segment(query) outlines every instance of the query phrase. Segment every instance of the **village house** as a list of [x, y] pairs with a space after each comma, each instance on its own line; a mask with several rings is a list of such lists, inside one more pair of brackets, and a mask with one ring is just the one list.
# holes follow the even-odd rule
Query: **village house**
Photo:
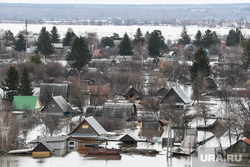
[[175, 109], [183, 109], [184, 107], [184, 105], [192, 103], [192, 101], [182, 89], [178, 86], [171, 88], [169, 92], [165, 95], [161, 101], [161, 104], [175, 105]]
[[206, 94], [207, 95], [212, 95], [212, 94], [214, 95], [218, 89], [219, 87], [216, 82], [214, 78], [209, 76], [207, 77], [205, 77], [202, 84], [202, 88], [203, 90]]
[[104, 54], [102, 50], [100, 49], [95, 49], [92, 54], [92, 57], [93, 59], [98, 58], [104, 56]]
[[91, 117], [84, 118], [84, 120], [71, 132], [68, 134], [70, 135], [72, 139], [87, 140], [87, 141], [91, 140], [102, 139], [103, 137], [107, 132], [97, 121], [93, 116], [89, 116]]
[[12, 105], [13, 110], [18, 111], [30, 111], [36, 113], [40, 112], [42, 108], [42, 104], [38, 96], [14, 96], [13, 102]]
[[49, 103], [47, 103], [44, 107], [41, 112], [44, 114], [51, 115], [67, 115], [71, 113], [71, 110], [69, 105], [65, 99], [61, 96], [53, 96]]
[[126, 100], [130, 102], [134, 103], [139, 100], [143, 98], [142, 97], [141, 93], [139, 93], [139, 91], [134, 88], [131, 86], [125, 90], [122, 94], [123, 98], [124, 96]]
[[47, 144], [48, 145], [54, 150], [58, 150], [63, 149], [68, 146], [68, 144], [71, 140], [70, 141], [70, 136], [57, 136], [55, 137], [38, 137], [38, 138], [31, 141], [29, 143], [32, 149], [33, 148], [34, 148], [42, 142]]
[[71, 81], [80, 80], [80, 73], [77, 68], [70, 68], [68, 71], [67, 77], [66, 77], [68, 81]]
[[62, 96], [67, 102], [68, 96], [68, 84], [49, 83], [41, 83], [40, 86], [40, 95], [39, 97], [43, 105], [46, 105], [51, 100], [53, 96]]

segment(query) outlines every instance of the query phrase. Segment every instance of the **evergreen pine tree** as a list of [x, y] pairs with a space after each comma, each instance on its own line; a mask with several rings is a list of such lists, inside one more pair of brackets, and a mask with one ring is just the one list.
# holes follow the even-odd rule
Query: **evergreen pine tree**
[[19, 95], [20, 78], [20, 76], [18, 72], [14, 66], [12, 66], [8, 69], [5, 79], [4, 77], [5, 81], [3, 82], [2, 82], [0, 87], [3, 89], [4, 93], [4, 99], [5, 99], [12, 102], [14, 97], [14, 96]]
[[51, 43], [51, 40], [49, 32], [46, 29], [46, 27], [42, 27], [42, 28], [39, 34], [38, 41], [37, 39], [36, 44], [37, 48], [36, 51], [41, 53], [44, 54], [45, 58], [49, 55], [54, 53], [54, 49]]
[[37, 54], [35, 55], [30, 57], [30, 62], [34, 63], [35, 64], [42, 64], [41, 58], [39, 54]]
[[21, 33], [18, 35], [18, 39], [16, 40], [14, 46], [15, 44], [15, 50], [18, 51], [25, 51], [26, 47], [26, 43], [25, 38]]
[[241, 57], [242, 62], [245, 69], [249, 68], [250, 66], [250, 39], [246, 40], [243, 46], [243, 53]]
[[6, 30], [4, 34], [3, 38], [5, 42], [5, 46], [8, 46], [6, 47], [13, 45], [15, 43], [15, 39], [13, 34], [10, 30]]
[[226, 38], [226, 42], [227, 46], [232, 46], [238, 44], [239, 40], [237, 39], [239, 39], [237, 33], [236, 34], [235, 30], [231, 29], [229, 32], [229, 33]]
[[101, 39], [101, 43], [100, 41], [101, 45], [103, 45], [105, 48], [106, 46], [113, 47], [114, 46], [114, 42], [113, 38], [109, 37], [104, 37]]
[[66, 56], [66, 59], [72, 68], [76, 68], [80, 71], [83, 67], [89, 63], [92, 57], [92, 56], [89, 52], [88, 46], [86, 41], [87, 40], [82, 37], [76, 37], [71, 48], [71, 51], [68, 52]]
[[159, 32], [156, 30], [152, 32], [150, 36], [149, 42], [148, 43], [148, 47], [149, 55], [153, 57], [156, 57], [160, 55], [160, 49], [162, 45], [162, 43], [161, 39], [159, 35]]
[[199, 91], [202, 87], [202, 83], [205, 77], [209, 76], [213, 73], [212, 72], [210, 64], [209, 59], [205, 50], [201, 47], [194, 53], [192, 64], [189, 68], [189, 71], [191, 75], [191, 79], [194, 92], [194, 95], [198, 95], [197, 98], [199, 101]]
[[135, 35], [134, 34], [134, 38], [133, 43], [136, 45], [140, 44], [141, 45], [145, 43], [145, 38], [144, 38], [140, 28], [138, 28]]
[[66, 34], [64, 39], [63, 40], [63, 45], [66, 46], [72, 46], [73, 42], [73, 40], [76, 36], [76, 35], [71, 28], [69, 28]]
[[202, 46], [208, 48], [213, 45], [215, 45], [219, 43], [220, 43], [220, 41], [218, 37], [216, 32], [214, 30], [212, 33], [212, 31], [208, 29], [209, 30], [206, 30], [204, 35], [202, 39]]
[[204, 75], [204, 77], [210, 76], [212, 72], [209, 59], [205, 50], [201, 47], [194, 53], [192, 64], [189, 68], [189, 70], [191, 75], [191, 79], [194, 83], [197, 80], [198, 74], [199, 73]]
[[27, 70], [27, 68], [24, 68], [24, 69], [21, 76], [20, 83], [20, 95], [25, 96], [32, 96], [33, 94], [32, 81]]
[[121, 41], [118, 47], [119, 47], [119, 54], [122, 55], [132, 55], [133, 53], [132, 43], [130, 39], [127, 34], [128, 33], [125, 33], [122, 39], [121, 40]]
[[184, 25], [181, 35], [181, 39], [178, 40], [178, 43], [184, 45], [185, 47], [185, 45], [190, 43], [191, 39], [187, 32], [187, 30], [185, 26]]
[[57, 26], [53, 26], [51, 32], [50, 36], [51, 34], [51, 42], [54, 43], [59, 43], [60, 41], [58, 31], [56, 27]]
[[200, 30], [198, 30], [195, 36], [194, 44], [196, 47], [200, 47], [202, 44], [202, 34]]

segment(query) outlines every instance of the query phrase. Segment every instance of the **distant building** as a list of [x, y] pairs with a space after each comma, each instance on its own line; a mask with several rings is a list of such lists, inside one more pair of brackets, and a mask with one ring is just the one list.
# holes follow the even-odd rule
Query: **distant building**
[[192, 101], [182, 89], [179, 86], [171, 88], [169, 92], [165, 95], [161, 101], [162, 104], [175, 105], [176, 109], [183, 109], [185, 104], [189, 104], [193, 102]]
[[95, 49], [92, 54], [93, 59], [94, 58], [97, 58], [103, 56], [104, 54], [102, 50], [100, 49]]
[[85, 140], [95, 140], [99, 138], [101, 138], [101, 136], [106, 134], [107, 132], [96, 120], [93, 116], [89, 116], [91, 117], [84, 118], [84, 120], [71, 132], [69, 134], [72, 138], [76, 139]]
[[124, 98], [125, 96], [125, 99], [129, 101], [134, 103], [136, 101], [141, 99], [142, 97], [141, 93], [131, 86], [125, 90], [122, 95]]
[[90, 104], [93, 105], [98, 104], [102, 104], [108, 100], [109, 99], [110, 91], [110, 86], [108, 85], [90, 85], [90, 91], [89, 89], [90, 99]]
[[53, 148], [52, 148], [47, 144], [45, 142], [41, 142], [33, 149], [32, 153], [32, 157], [37, 158], [44, 158], [51, 157], [53, 152]]
[[238, 141], [234, 144], [233, 145], [226, 149], [225, 150], [225, 151], [227, 155], [230, 154], [236, 154], [241, 155], [246, 158], [250, 158], [250, 139], [246, 137], [244, 137], [244, 138]]
[[121, 141], [125, 144], [137, 144], [137, 143], [140, 139], [132, 134], [128, 133], [130, 134], [127, 134], [123, 136], [119, 139]]

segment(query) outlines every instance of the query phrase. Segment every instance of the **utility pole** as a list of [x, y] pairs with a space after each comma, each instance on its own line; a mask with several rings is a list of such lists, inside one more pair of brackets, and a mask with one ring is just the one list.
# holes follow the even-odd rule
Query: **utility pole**
[[25, 56], [26, 60], [25, 58], [25, 62], [27, 62], [27, 33], [28, 35], [27, 26], [27, 21], [26, 19], [25, 26], [25, 37], [26, 43]]

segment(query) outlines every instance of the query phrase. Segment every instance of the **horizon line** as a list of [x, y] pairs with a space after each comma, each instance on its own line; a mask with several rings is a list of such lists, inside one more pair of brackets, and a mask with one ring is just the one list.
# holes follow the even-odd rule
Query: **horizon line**
[[43, 5], [225, 5], [242, 4], [250, 4], [250, 1], [249, 3], [245, 2], [239, 3], [241, 2], [233, 3], [219, 3], [221, 2], [215, 3], [203, 3], [205, 4], [199, 3], [178, 3], [180, 4], [170, 3], [163, 4], [161, 3], [154, 4], [146, 3], [148, 4], [134, 3], [136, 4], [126, 3], [117, 4], [111, 3], [98, 3], [94, 4], [93, 2], [93, 4], [89, 3], [85, 4], [86, 3], [40, 3], [42, 2], [36, 3], [27, 3], [21, 2], [23, 3], [5, 2], [0, 2], [0, 4], [33, 4], [40, 5], [38, 4]]

